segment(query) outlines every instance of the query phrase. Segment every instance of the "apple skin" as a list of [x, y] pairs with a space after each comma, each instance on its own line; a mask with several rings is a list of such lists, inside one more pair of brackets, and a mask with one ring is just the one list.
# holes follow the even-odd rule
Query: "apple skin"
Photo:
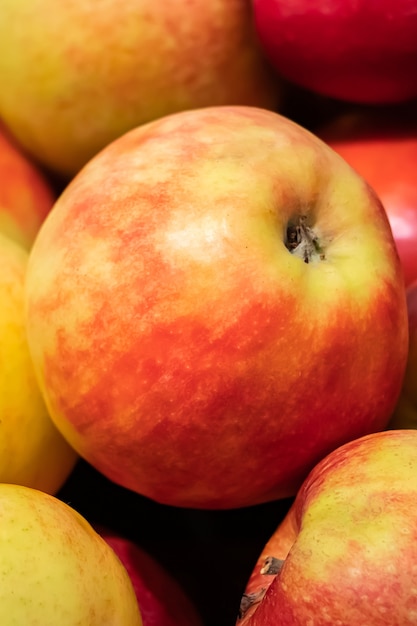
[[143, 626], [202, 626], [202, 621], [196, 609], [177, 581], [160, 563], [134, 542], [105, 527], [95, 526], [97, 531], [115, 552], [128, 572], [134, 588], [140, 609]]
[[413, 0], [337, 0], [330, 3], [326, 0], [253, 0], [254, 17], [258, 35], [264, 50], [276, 70], [287, 79], [303, 87], [320, 94], [345, 101], [380, 104], [410, 100], [417, 97], [416, 69], [417, 65], [417, 3]]
[[46, 175], [23, 151], [10, 135], [4, 126], [0, 124], [0, 231], [29, 250], [43, 221], [53, 205], [56, 195]]
[[[417, 496], [417, 430], [381, 431], [352, 441], [335, 450], [312, 470], [299, 491], [289, 512], [265, 546], [248, 581], [242, 604], [248, 608], [237, 621], [238, 626], [307, 626], [366, 624], [370, 626], [411, 626], [416, 623], [417, 599], [415, 592], [417, 585], [417, 514], [415, 505]], [[266, 574], [272, 556], [277, 559], [278, 573]]]
[[0, 623], [4, 626], [43, 624], [41, 626], [102, 626], [106, 624], [121, 626], [142, 626], [137, 600], [129, 577], [126, 570], [112, 549], [80, 514], [62, 501], [41, 491], [18, 485], [10, 485], [1, 483], [0, 490], [1, 529], [0, 556], [2, 565], [0, 573]]
[[387, 212], [403, 268], [406, 286], [417, 279], [417, 183], [415, 173], [417, 158], [417, 121], [415, 117], [415, 111], [407, 108], [393, 108], [377, 111], [362, 110], [346, 113], [337, 117], [329, 123], [316, 130], [319, 137], [325, 141], [361, 174], [374, 189], [380, 198]]
[[59, 490], [70, 474], [79, 457], [62, 436], [51, 421], [37, 382], [27, 343], [24, 312], [24, 283], [28, 260], [28, 251], [12, 240], [0, 233], [0, 372], [0, 482], [16, 483], [35, 488], [54, 494]]
[[407, 364], [401, 393], [393, 415], [389, 423], [390, 428], [417, 428], [417, 280], [408, 287], [406, 292], [409, 324], [409, 350]]
[[[94, 158], [65, 189], [43, 225], [30, 254], [26, 285], [26, 328], [35, 371], [52, 419], [69, 442], [88, 462], [114, 482], [164, 504], [208, 509], [235, 508], [293, 495], [312, 466], [327, 452], [348, 440], [385, 427], [400, 393], [408, 349], [407, 309], [401, 267], [385, 211], [369, 185], [326, 144], [300, 126], [274, 112], [250, 107], [212, 107], [171, 115], [125, 134]], [[323, 262], [317, 251], [309, 263], [287, 249], [285, 238], [305, 218], [324, 252]]]
[[278, 80], [261, 53], [254, 29], [250, 0], [167, 0], [161, 3], [150, 0], [107, 0], [98, 12], [95, 0], [64, 0], [58, 4], [53, 0], [6, 0], [2, 5], [2, 19], [0, 25], [0, 74], [7, 87], [0, 92], [0, 116], [25, 148], [52, 171], [70, 179], [97, 152], [112, 140], [134, 127], [173, 112], [211, 105], [240, 104], [276, 108], [281, 98]]

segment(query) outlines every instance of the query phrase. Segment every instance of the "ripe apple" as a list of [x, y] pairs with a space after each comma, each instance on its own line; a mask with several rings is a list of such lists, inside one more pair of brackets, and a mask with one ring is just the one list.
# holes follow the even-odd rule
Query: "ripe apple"
[[417, 122], [414, 110], [398, 108], [377, 111], [366, 109], [348, 113], [338, 116], [331, 122], [316, 130], [317, 134], [335, 150], [362, 175], [378, 194], [387, 212], [403, 268], [406, 285], [417, 279], [417, 182], [416, 175], [417, 153]]
[[252, 0], [256, 27], [263, 49], [278, 72], [292, 82], [320, 94], [347, 101], [370, 103], [385, 103], [406, 101], [417, 97], [417, 0], [340, 0], [331, 2], [324, 0]]
[[27, 150], [53, 171], [70, 178], [101, 148], [129, 129], [172, 112], [211, 105], [242, 104], [276, 108], [279, 97], [276, 78], [260, 50], [254, 30], [250, 0], [167, 0], [158, 3], [153, 0], [108, 0], [100, 6], [95, 0], [3, 0], [0, 27], [0, 72], [4, 86], [0, 94], [0, 116]]
[[0, 233], [0, 372], [0, 482], [16, 483], [54, 493], [61, 487], [72, 470], [78, 457], [56, 428], [50, 418], [37, 383], [27, 343], [24, 314], [24, 282], [28, 259], [28, 252], [18, 244]]
[[67, 186], [44, 223], [31, 251], [26, 284], [26, 320], [29, 343], [37, 377], [53, 421], [75, 449], [96, 469], [115, 482], [164, 504], [214, 509], [246, 506], [294, 494], [309, 469], [326, 453], [347, 440], [385, 427], [399, 395], [407, 357], [408, 335], [406, 300], [400, 263], [384, 208], [367, 183], [338, 155], [310, 132], [277, 113], [252, 107], [211, 107], [169, 115], [125, 134], [97, 155]]
[[42, 223], [55, 201], [55, 193], [45, 174], [40, 169], [23, 151], [16, 143], [4, 127], [0, 123], [0, 231], [29, 249]]
[[118, 534], [107, 528], [95, 527], [97, 531], [111, 547], [124, 565], [131, 579], [136, 595], [140, 609], [143, 626], [202, 626], [202, 621], [191, 601], [175, 578], [155, 559], [138, 545], [132, 541]]
[[106, 624], [117, 626], [142, 626], [137, 600], [130, 580], [126, 570], [112, 549], [80, 514], [56, 497], [31, 488], [3, 483], [0, 487], [1, 531], [0, 552], [1, 567], [0, 574], [0, 623], [5, 626], [41, 624], [45, 626], [102, 626]]
[[407, 365], [401, 393], [393, 415], [389, 424], [390, 428], [417, 428], [417, 280], [407, 288], [407, 300], [409, 327], [409, 349]]
[[370, 626], [412, 626], [416, 623], [417, 607], [417, 508], [417, 430], [393, 430], [370, 434], [341, 446], [318, 464], [307, 477], [288, 513], [264, 548], [249, 579], [242, 601], [238, 626], [326, 626], [346, 626], [354, 624]]

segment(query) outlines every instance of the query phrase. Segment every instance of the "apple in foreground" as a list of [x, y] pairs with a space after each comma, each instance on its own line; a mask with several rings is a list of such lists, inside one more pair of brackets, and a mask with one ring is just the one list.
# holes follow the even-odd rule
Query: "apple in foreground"
[[64, 190], [42, 227], [30, 255], [26, 284], [26, 328], [35, 371], [52, 419], [67, 440], [89, 463], [115, 482], [164, 504], [208, 509], [247, 506], [294, 494], [309, 470], [327, 452], [350, 439], [385, 427], [400, 393], [408, 349], [407, 309], [401, 267], [384, 208], [366, 182], [338, 155], [310, 132], [277, 113], [252, 107], [211, 107], [167, 116], [123, 135], [94, 158]]
[[316, 130], [317, 135], [336, 151], [362, 175], [378, 194], [387, 213], [402, 265], [406, 286], [417, 279], [417, 182], [416, 175], [417, 153], [417, 123], [414, 106], [409, 108], [394, 108], [376, 111], [367, 109], [343, 114]]
[[417, 65], [417, 0], [340, 0], [332, 2], [321, 0], [252, 0], [256, 27], [262, 45], [271, 62], [279, 73], [294, 83], [320, 94], [347, 101], [369, 103], [385, 103], [406, 101], [417, 97], [416, 69]]
[[40, 226], [52, 207], [55, 200], [55, 193], [47, 177], [35, 163], [27, 156], [2, 125], [0, 123], [0, 231], [16, 241], [28, 250], [31, 246]]
[[394, 430], [370, 434], [341, 446], [320, 462], [307, 477], [287, 515], [267, 543], [250, 577], [242, 601], [237, 626], [328, 626], [350, 626], [354, 624], [372, 626], [415, 626], [417, 611], [417, 430]]
[[111, 547], [117, 555], [128, 572], [134, 588], [140, 609], [143, 626], [202, 626], [202, 621], [196, 609], [175, 578], [153, 557], [134, 542], [106, 528], [95, 526], [97, 531]]
[[401, 393], [393, 415], [389, 423], [390, 428], [417, 428], [417, 280], [407, 288], [407, 302], [409, 325], [409, 349], [406, 370]]
[[94, 0], [36, 0], [3, 0], [0, 27], [0, 74], [5, 87], [0, 91], [0, 116], [25, 148], [51, 170], [70, 178], [97, 152], [114, 139], [133, 127], [176, 111], [211, 105], [234, 104], [254, 105], [275, 108], [280, 98], [278, 83], [259, 48], [249, 0], [166, 0], [160, 3], [153, 0], [107, 0], [103, 7]]
[[28, 251], [12, 240], [0, 233], [0, 372], [0, 482], [16, 483], [39, 489], [53, 494], [57, 492], [72, 471], [78, 457], [75, 452], [58, 431], [50, 418], [37, 382], [27, 343], [24, 314], [24, 283], [28, 260]]
[[0, 489], [1, 530], [0, 547], [0, 623], [5, 626], [41, 624], [45, 626], [102, 626], [107, 623], [116, 626], [143, 626], [134, 590], [126, 570], [112, 549], [80, 514], [62, 501], [41, 491], [21, 486], [1, 483]]

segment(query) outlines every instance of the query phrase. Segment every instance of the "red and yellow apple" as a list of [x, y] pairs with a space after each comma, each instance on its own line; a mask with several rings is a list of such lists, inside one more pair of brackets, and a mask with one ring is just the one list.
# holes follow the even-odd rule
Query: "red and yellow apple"
[[39, 168], [23, 151], [16, 143], [4, 127], [0, 125], [0, 231], [16, 241], [27, 249], [31, 246], [40, 226], [51, 208], [55, 200], [55, 193], [45, 174]]
[[348, 101], [368, 103], [386, 103], [410, 100], [417, 97], [417, 0], [338, 0], [332, 2], [321, 0], [252, 0], [256, 27], [263, 48], [277, 71], [287, 79], [319, 94]]
[[77, 511], [55, 497], [27, 487], [0, 483], [1, 530], [0, 553], [0, 623], [4, 626], [27, 625], [58, 626], [143, 626], [134, 590], [126, 570], [112, 549]]
[[53, 171], [71, 177], [97, 152], [114, 139], [133, 127], [173, 112], [210, 105], [239, 104], [276, 107], [279, 99], [277, 82], [259, 49], [254, 29], [250, 0], [166, 0], [162, 3], [151, 0], [107, 0], [99, 5], [92, 0], [3, 0], [0, 27], [0, 73], [4, 87], [0, 94], [0, 116], [27, 150]]
[[318, 464], [307, 477], [287, 515], [266, 544], [250, 577], [243, 596], [237, 626], [328, 626], [349, 626], [353, 624], [371, 626], [415, 626], [417, 613], [417, 507], [417, 430], [391, 430], [368, 435], [341, 446]]
[[62, 436], [51, 421], [37, 382], [27, 343], [24, 314], [24, 283], [28, 260], [28, 252], [22, 246], [0, 233], [0, 373], [0, 482], [15, 483], [35, 488], [51, 493], [56, 493], [70, 474], [78, 458], [75, 452]]
[[100, 527], [95, 527], [97, 531], [110, 546], [119, 558], [126, 569], [132, 582], [139, 605], [143, 626], [202, 626], [202, 621], [195, 607], [178, 582], [156, 559], [135, 543], [108, 528]]
[[387, 212], [403, 268], [406, 285], [417, 279], [417, 182], [416, 175], [417, 153], [417, 123], [414, 108], [406, 109], [394, 108], [377, 111], [365, 109], [340, 115], [316, 131], [319, 136], [335, 150], [363, 176], [378, 194]]
[[401, 393], [393, 415], [389, 424], [390, 428], [417, 428], [417, 280], [407, 288], [407, 302], [409, 326], [409, 348], [407, 364]]
[[337, 154], [310, 132], [277, 113], [252, 107], [211, 107], [167, 116], [129, 132], [100, 152], [68, 185], [43, 224], [30, 255], [26, 285], [26, 322], [30, 349], [38, 380], [53, 421], [72, 446], [99, 471], [115, 482], [164, 504], [214, 509], [246, 506], [294, 494], [309, 470], [322, 456], [345, 441], [385, 427], [399, 395], [407, 357], [408, 331], [405, 292], [398, 255], [384, 208], [368, 184]]

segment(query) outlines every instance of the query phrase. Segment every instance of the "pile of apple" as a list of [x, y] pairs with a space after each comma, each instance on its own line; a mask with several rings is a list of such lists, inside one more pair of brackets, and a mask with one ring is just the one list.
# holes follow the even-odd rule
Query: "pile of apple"
[[[0, 446], [0, 625], [105, 626], [229, 626], [415, 625], [417, 613], [417, 0], [342, 1], [238, 0], [108, 0], [102, 3], [92, 0], [3, 0], [0, 24]], [[206, 606], [198, 589], [215, 584], [201, 566], [192, 572], [193, 588], [184, 584], [183, 569], [169, 568], [149, 550], [145, 534], [122, 533], [129, 511], [110, 496], [118, 492], [134, 503], [128, 528], [143, 526], [138, 503], [152, 503], [180, 525], [192, 511], [195, 526], [184, 524], [185, 552], [197, 549], [211, 514], [231, 512], [243, 528], [246, 514], [285, 502], [255, 558], [248, 552], [250, 571], [242, 571], [237, 590], [224, 584], [218, 593], [229, 595], [232, 618], [212, 594]], [[97, 512], [104, 502], [114, 521], [76, 506], [81, 491]], [[109, 490], [91, 489], [79, 468], [95, 474]]]

